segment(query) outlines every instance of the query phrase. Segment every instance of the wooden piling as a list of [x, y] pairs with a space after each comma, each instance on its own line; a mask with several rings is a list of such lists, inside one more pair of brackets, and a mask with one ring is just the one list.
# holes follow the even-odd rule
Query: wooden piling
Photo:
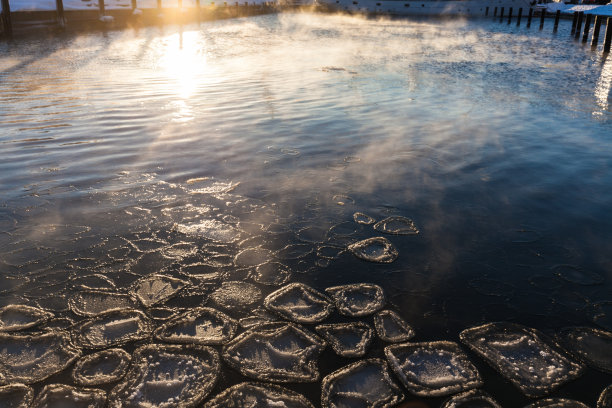
[[612, 42], [612, 17], [608, 17], [607, 20], [606, 27], [606, 31], [604, 43], [604, 47], [603, 51], [607, 53], [611, 51], [610, 50]]
[[104, 1], [106, 0], [98, 0], [99, 4], [99, 7], [100, 15], [103, 16], [105, 15], [105, 5]]
[[137, 8], [137, 0], [131, 0], [131, 4], [132, 10], [138, 9]]
[[589, 34], [592, 17], [592, 14], [587, 14], [586, 17], [584, 29], [583, 34], [582, 42], [585, 43], [587, 42], [588, 38], [588, 34]]
[[66, 23], [65, 19], [63, 3], [63, 0], [56, 0], [56, 11], [58, 24], [60, 28], [65, 28], [65, 23]]
[[500, 12], [500, 23], [503, 19], [504, 15], [504, 7], [501, 7]]
[[533, 14], [533, 8], [531, 8], [529, 9], [528, 18], [527, 27], [528, 29], [531, 25], [532, 18]]
[[540, 24], [539, 29], [542, 30], [543, 28], [546, 14], [546, 10], [545, 8], [540, 10]]
[[600, 32], [601, 25], [603, 18], [600, 16], [595, 16], [595, 19], [593, 33], [592, 37], [591, 44], [592, 47], [596, 47], [598, 43], [598, 39]]
[[555, 16], [555, 18], [553, 32], [557, 33], [560, 17], [561, 11], [559, 10], [557, 10]]
[[574, 35], [575, 33], [579, 12], [575, 11], [574, 13], [573, 11], [573, 17], [571, 31], [571, 35]]
[[496, 7], [495, 6], [494, 11], [493, 17], [496, 17], [497, 15], [498, 8]]
[[162, 0], [157, 0], [157, 8], [160, 13], [162, 9]]
[[2, 21], [4, 34], [7, 36], [12, 36], [12, 28], [11, 13], [10, 9], [9, 0], [1, 0], [2, 9], [2, 13], [0, 15]]
[[508, 24], [510, 24], [512, 19], [513, 8], [511, 6], [509, 9], [508, 20]]
[[489, 12], [489, 7], [487, 6], [485, 10], [485, 16], [488, 16]]
[[523, 9], [521, 8], [520, 7], [518, 11], [517, 22], [517, 26], [520, 26], [521, 22], [522, 12]]
[[584, 14], [581, 10], [581, 12], [579, 12], [578, 19], [575, 32], [575, 39], [578, 39], [580, 35], [582, 27], [582, 23]]

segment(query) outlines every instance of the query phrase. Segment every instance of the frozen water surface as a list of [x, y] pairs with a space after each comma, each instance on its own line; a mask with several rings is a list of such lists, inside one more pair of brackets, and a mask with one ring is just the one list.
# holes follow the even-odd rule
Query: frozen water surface
[[383, 341], [392, 342], [400, 342], [409, 340], [415, 335], [414, 330], [395, 312], [391, 310], [384, 310], [374, 315], [374, 324], [378, 335]]
[[611, 384], [603, 390], [598, 399], [597, 402], [596, 408], [611, 408], [612, 406], [612, 384]]
[[18, 331], [37, 326], [52, 318], [54, 315], [41, 309], [25, 305], [8, 305], [0, 309], [0, 332], [5, 332]]
[[584, 367], [568, 358], [565, 354], [553, 344], [545, 340], [543, 335], [537, 330], [512, 323], [489, 323], [484, 325], [464, 330], [460, 335], [461, 340], [515, 385], [526, 395], [532, 397], [542, 396], [557, 388], [562, 384], [580, 376]]
[[243, 309], [249, 308], [260, 302], [262, 297], [261, 290], [254, 285], [247, 282], [237, 281], [229, 281], [227, 282], [223, 282], [221, 286], [211, 294], [210, 299], [217, 305], [228, 310]]
[[560, 333], [559, 338], [563, 346], [587, 364], [597, 369], [612, 373], [612, 333], [602, 330], [585, 327], [580, 327], [576, 328], [569, 328], [564, 330]]
[[187, 286], [187, 282], [168, 276], [153, 274], [142, 279], [135, 283], [132, 289], [134, 294], [142, 303], [146, 308], [160, 303], [169, 299], [182, 289]]
[[273, 253], [269, 250], [264, 248], [250, 248], [244, 250], [237, 254], [234, 260], [234, 264], [239, 267], [251, 267], [263, 264], [274, 259]]
[[280, 286], [286, 284], [291, 277], [291, 270], [286, 266], [277, 262], [267, 262], [257, 266], [255, 271], [252, 276], [254, 281], [261, 284], [273, 286]]
[[76, 361], [72, 372], [72, 376], [76, 384], [88, 386], [93, 386], [115, 382], [121, 379], [127, 371], [132, 356], [123, 349], [116, 348], [101, 351], [85, 356]]
[[174, 408], [193, 407], [202, 402], [211, 391], [217, 380], [220, 368], [219, 356], [215, 350], [206, 346], [154, 345], [147, 345], [136, 349], [133, 355], [132, 363], [123, 383], [113, 388], [108, 397], [108, 408], [133, 407], [155, 407]]
[[316, 323], [324, 320], [333, 312], [333, 306], [330, 300], [325, 295], [306, 285], [299, 283], [292, 283], [281, 288], [267, 296], [264, 302], [265, 307], [271, 311], [275, 312], [288, 319], [301, 323]]
[[319, 337], [292, 323], [273, 322], [256, 326], [239, 335], [224, 347], [223, 357], [226, 362], [246, 376], [260, 380], [276, 382], [314, 382], [319, 379], [318, 358], [326, 344]]
[[348, 249], [357, 257], [366, 261], [382, 263], [391, 263], [396, 260], [399, 254], [397, 250], [390, 241], [383, 237], [375, 237], [353, 243], [348, 246]]
[[37, 396], [32, 405], [33, 408], [64, 408], [68, 407], [73, 408], [104, 408], [106, 401], [106, 392], [102, 390], [89, 388], [85, 389], [78, 388], [62, 384], [51, 384], [45, 386]]
[[6, 383], [15, 382], [29, 384], [39, 382], [65, 369], [80, 355], [80, 351], [71, 342], [68, 333], [60, 331], [38, 335], [30, 335], [19, 336], [0, 333], [0, 383]]
[[27, 385], [16, 383], [18, 384], [12, 384], [0, 386], [0, 406], [4, 408], [30, 408], [34, 395], [33, 389]]
[[100, 349], [126, 344], [126, 343], [147, 338], [151, 334], [152, 324], [145, 314], [139, 310], [127, 310], [111, 311], [98, 315], [90, 320], [82, 323], [73, 330], [73, 338], [78, 345], [85, 348]]
[[384, 219], [375, 224], [374, 224], [373, 228], [378, 231], [388, 234], [399, 235], [415, 235], [419, 233], [418, 229], [412, 220], [408, 218], [400, 216], [393, 216]]
[[232, 318], [221, 312], [211, 308], [195, 308], [177, 316], [171, 319], [154, 331], [154, 336], [160, 340], [171, 343], [189, 343], [215, 345], [224, 344], [233, 338], [238, 327], [238, 323]]
[[480, 375], [475, 367], [456, 343], [447, 341], [436, 341], [423, 343], [405, 343], [385, 347], [385, 354], [392, 369], [405, 386], [411, 393], [421, 396], [444, 396], [478, 387], [483, 384]]
[[464, 392], [453, 396], [448, 399], [442, 404], [441, 408], [502, 408], [490, 395], [483, 391], [477, 389]]
[[597, 273], [589, 270], [586, 270], [578, 266], [574, 265], [557, 265], [553, 267], [554, 274], [566, 281], [581, 285], [596, 285], [600, 284], [604, 282], [604, 277]]
[[82, 316], [94, 316], [98, 314], [118, 309], [133, 309], [138, 307], [139, 305], [136, 299], [130, 295], [103, 291], [82, 291], [77, 293], [69, 299], [70, 310], [76, 314]]
[[374, 223], [375, 219], [374, 218], [370, 216], [360, 212], [353, 213], [353, 217], [354, 221], [360, 224], [369, 225]]
[[323, 379], [321, 395], [321, 404], [323, 408], [360, 408], [364, 407], [383, 408], [389, 408], [395, 406], [404, 399], [403, 392], [392, 378], [384, 361], [379, 359], [368, 359], [357, 362], [333, 372]]
[[316, 330], [331, 346], [338, 355], [345, 357], [361, 357], [365, 355], [373, 337], [373, 331], [371, 327], [362, 322], [355, 322], [351, 323], [344, 323], [320, 325], [316, 326]]
[[244, 382], [229, 388], [208, 401], [203, 408], [260, 408], [314, 408], [310, 402], [300, 394], [277, 385], [272, 384], [254, 383]]
[[331, 296], [337, 309], [340, 313], [348, 316], [359, 317], [371, 314], [383, 308], [385, 303], [385, 298], [383, 288], [377, 285], [365, 283], [336, 286], [325, 289], [326, 293]]
[[547, 398], [535, 402], [526, 406], [525, 408], [588, 408], [587, 405], [579, 401], [563, 398]]

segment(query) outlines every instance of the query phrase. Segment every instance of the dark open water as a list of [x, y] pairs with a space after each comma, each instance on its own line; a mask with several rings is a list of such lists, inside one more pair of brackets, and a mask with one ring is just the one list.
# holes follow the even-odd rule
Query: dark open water
[[[0, 44], [0, 305], [25, 304], [40, 307], [77, 322], [87, 319], [70, 312], [69, 300], [88, 287], [123, 293], [141, 276], [157, 273], [176, 277], [192, 285], [161, 305], [178, 310], [207, 303], [208, 296], [228, 280], [254, 283], [264, 296], [276, 288], [253, 281], [254, 268], [239, 267], [234, 257], [246, 248], [261, 247], [296, 280], [322, 290], [332, 284], [374, 282], [384, 287], [390, 305], [413, 326], [418, 341], [444, 339], [457, 341], [460, 330], [489, 321], [514, 321], [554, 335], [562, 327], [579, 325], [612, 329], [612, 61], [569, 38], [569, 21], [563, 21], [556, 36], [549, 25], [542, 31], [484, 20], [460, 21], [365, 20], [361, 18], [311, 14], [283, 14], [194, 25], [74, 35], [45, 39], [20, 39]], [[344, 250], [349, 243], [381, 234], [352, 220], [357, 211], [379, 220], [392, 214], [412, 218], [421, 232], [415, 236], [387, 236], [400, 254], [391, 264], [367, 263]], [[593, 404], [612, 377], [589, 368], [584, 376], [552, 393]], [[485, 388], [506, 406], [522, 406], [530, 401], [485, 364], [474, 358], [485, 379]], [[349, 362], [326, 350], [320, 367], [323, 376]], [[214, 393], [244, 378], [226, 366]], [[318, 404], [318, 384], [288, 386]], [[251, 306], [228, 311], [236, 318], [247, 316]], [[72, 383], [69, 374], [60, 374], [46, 381]], [[370, 355], [381, 357], [382, 341], [376, 341]], [[438, 406], [441, 399], [424, 399], [426, 406]]]

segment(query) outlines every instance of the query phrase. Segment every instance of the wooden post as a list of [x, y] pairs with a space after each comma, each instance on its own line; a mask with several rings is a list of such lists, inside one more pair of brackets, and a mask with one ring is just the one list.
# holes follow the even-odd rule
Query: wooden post
[[99, 4], [100, 15], [103, 16], [105, 15], [105, 6], [104, 1], [106, 0], [98, 0]]
[[63, 0], [56, 0], [56, 11], [58, 24], [61, 28], [65, 28], [65, 18], [64, 13]]
[[578, 17], [578, 19], [575, 32], [575, 39], [578, 39], [580, 35], [582, 27], [583, 15], [585, 14], [581, 11], [580, 10]]
[[533, 14], [533, 8], [531, 8], [529, 9], [528, 18], [527, 27], [528, 29], [531, 25], [532, 18]]
[[161, 12], [162, 8], [162, 0], [157, 0], [157, 7], [159, 12]]
[[2, 12], [0, 16], [3, 24], [3, 30], [6, 36], [12, 36], [12, 30], [11, 13], [10, 9], [9, 0], [1, 0], [2, 10]]
[[545, 8], [540, 10], [540, 24], [539, 29], [542, 30], [544, 25], [544, 22], [546, 14], [546, 10]]
[[510, 24], [512, 19], [512, 15], [513, 9], [511, 6], [509, 9], [508, 20], [508, 24]]
[[519, 8], [518, 12], [517, 21], [517, 26], [520, 26], [521, 22], [522, 14], [522, 10], [524, 9], [520, 8]]
[[498, 8], [496, 7], [495, 6], [494, 11], [493, 17], [495, 18], [497, 15]]
[[596, 47], [598, 43], [598, 39], [600, 32], [602, 17], [600, 16], [595, 16], [595, 19], [593, 32], [591, 44], [592, 47]]
[[573, 14], [573, 18], [571, 30], [571, 35], [574, 35], [576, 29], [578, 16], [579, 12], [575, 11]]
[[587, 14], [585, 23], [582, 41], [584, 43], [586, 43], [588, 39], [588, 34], [589, 34], [592, 17], [592, 14]]
[[553, 31], [553, 32], [557, 32], [560, 18], [561, 11], [559, 10], [556, 11], [554, 26]]
[[485, 10], [485, 16], [488, 16], [489, 12], [489, 7], [487, 6]]
[[132, 10], [138, 9], [137, 8], [137, 0], [131, 0], [131, 2]]
[[501, 7], [500, 12], [500, 23], [503, 19], [504, 15], [504, 7]]
[[610, 51], [612, 40], [612, 17], [607, 17], [606, 31], [604, 44], [604, 48], [603, 51], [607, 53], [607, 52], [611, 52]]

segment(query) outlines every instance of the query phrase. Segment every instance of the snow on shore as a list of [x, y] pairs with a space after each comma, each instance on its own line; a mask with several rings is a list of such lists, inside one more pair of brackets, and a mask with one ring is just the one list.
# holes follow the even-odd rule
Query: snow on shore
[[592, 14], [604, 16], [612, 16], [612, 4], [604, 5], [597, 5], [575, 4], [564, 4], [563, 2], [547, 3], [546, 5], [548, 13], [554, 13], [560, 9], [562, 14], [571, 14], [577, 11], [582, 11], [586, 14]]
[[[56, 0], [9, 0], [11, 11], [46, 10], [56, 10]], [[63, 0], [64, 10], [76, 10], [99, 9], [98, 0]], [[131, 9], [131, 0], [105, 0], [105, 9]], [[157, 0], [137, 0], [137, 5], [138, 9], [157, 8]], [[178, 0], [162, 0], [162, 7], [167, 8], [171, 8], [178, 7]], [[183, 0], [183, 8], [196, 7], [196, 0]], [[246, 1], [250, 4], [262, 4], [265, 0], [238, 0], [241, 5]], [[208, 5], [216, 1], [214, 0], [199, 0], [202, 6]], [[234, 4], [236, 0], [217, 0], [215, 4], [221, 4], [225, 1], [229, 4]]]

